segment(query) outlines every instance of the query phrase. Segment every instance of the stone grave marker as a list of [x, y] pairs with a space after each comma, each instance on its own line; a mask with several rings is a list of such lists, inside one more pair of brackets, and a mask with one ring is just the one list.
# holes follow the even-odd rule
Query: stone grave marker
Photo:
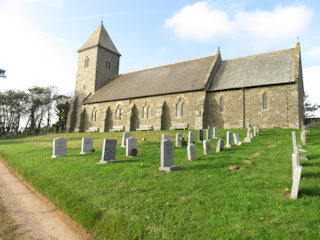
[[308, 131], [305, 130], [301, 131], [301, 139], [302, 145], [306, 145], [307, 139], [307, 132]]
[[300, 166], [300, 158], [299, 153], [292, 153], [292, 173], [293, 171], [292, 175], [293, 173], [292, 177], [294, 174], [295, 168], [298, 166]]
[[224, 140], [221, 138], [219, 138], [217, 144], [216, 148], [216, 152], [221, 152], [223, 150], [224, 146]]
[[213, 139], [218, 139], [218, 131], [217, 127], [213, 127]]
[[170, 134], [162, 134], [162, 141], [166, 140], [170, 140]]
[[193, 131], [189, 131], [188, 134], [188, 145], [190, 145], [190, 144], [195, 142], [194, 139], [194, 132]]
[[206, 128], [206, 140], [210, 140], [211, 138], [211, 130], [209, 126], [207, 130]]
[[253, 137], [256, 137], [257, 135], [257, 127], [255, 125], [253, 128]]
[[124, 132], [122, 138], [122, 142], [121, 147], [126, 147], [126, 140], [127, 138], [132, 137], [132, 133], [128, 132]]
[[175, 140], [176, 147], [182, 147], [182, 141], [181, 143], [182, 139], [183, 136], [181, 132], [178, 132], [176, 135], [176, 142]]
[[292, 131], [292, 138], [293, 148], [295, 151], [295, 147], [298, 147], [298, 145], [296, 133], [295, 131]]
[[62, 156], [67, 156], [67, 140], [64, 138], [56, 138], [54, 139], [53, 140], [53, 153], [52, 158], [54, 158]]
[[187, 148], [188, 158], [189, 161], [193, 161], [197, 160], [196, 145], [194, 143], [190, 143], [192, 144], [189, 144]]
[[85, 154], [89, 152], [92, 152], [93, 150], [93, 138], [83, 137], [82, 138], [82, 145], [80, 154]]
[[226, 138], [227, 138], [226, 142], [226, 146], [224, 147], [228, 148], [232, 147], [233, 141], [233, 135], [231, 131], [227, 131]]
[[233, 133], [234, 144], [238, 145], [242, 145], [242, 142], [241, 141], [238, 133]]
[[116, 155], [117, 139], [104, 139], [103, 143], [102, 154], [102, 158], [98, 164], [102, 164], [110, 162], [117, 162], [119, 161], [115, 159]]
[[203, 147], [204, 155], [210, 155], [211, 153], [211, 140], [204, 140], [203, 143]]
[[294, 131], [292, 131], [292, 137], [293, 147], [293, 151], [294, 153], [298, 153], [299, 155], [299, 159], [302, 160], [308, 160], [308, 156], [307, 158], [306, 154], [300, 154], [300, 152], [307, 152], [307, 150], [301, 149], [299, 147], [297, 139], [296, 132]]
[[161, 141], [161, 154], [160, 165], [159, 170], [169, 172], [181, 169], [181, 167], [179, 166], [174, 166], [174, 145], [172, 141], [169, 140], [171, 139], [166, 139], [163, 141]]
[[127, 157], [131, 156], [135, 156], [137, 155], [133, 155], [132, 152], [133, 149], [137, 149], [137, 138], [130, 137], [126, 139], [126, 155]]
[[244, 142], [251, 142], [252, 140], [252, 136], [251, 138], [252, 134], [252, 129], [249, 127], [247, 131], [247, 136], [244, 140]]
[[198, 131], [198, 142], [202, 142], [203, 140], [203, 130], [201, 129], [199, 130]]
[[300, 166], [297, 166], [294, 171], [293, 179], [293, 183], [292, 185], [290, 198], [293, 199], [297, 199], [298, 195], [299, 187], [301, 178], [302, 168], [304, 167]]

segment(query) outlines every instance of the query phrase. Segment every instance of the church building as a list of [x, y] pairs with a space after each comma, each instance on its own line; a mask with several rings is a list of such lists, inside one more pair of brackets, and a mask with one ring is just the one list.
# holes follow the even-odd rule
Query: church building
[[249, 123], [265, 128], [279, 127], [284, 128], [299, 128], [304, 119], [304, 114], [303, 104], [304, 92], [301, 60], [300, 43], [298, 42], [294, 48], [226, 60], [223, 60], [219, 49], [215, 55], [206, 57], [127, 73], [119, 74], [120, 54], [102, 23], [78, 51], [78, 69], [76, 79], [75, 95], [71, 102], [68, 117], [67, 132], [82, 132], [92, 128], [101, 132], [116, 131], [159, 130], [180, 129], [201, 129], [209, 127], [228, 128], [245, 128]]

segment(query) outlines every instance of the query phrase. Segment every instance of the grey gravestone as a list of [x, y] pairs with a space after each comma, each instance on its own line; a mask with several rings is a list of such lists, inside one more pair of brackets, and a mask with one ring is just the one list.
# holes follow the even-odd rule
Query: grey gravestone
[[210, 155], [211, 153], [211, 140], [204, 140], [203, 143], [203, 147], [204, 155]]
[[300, 158], [299, 153], [292, 153], [292, 171], [294, 176], [295, 167], [296, 168], [298, 166], [300, 166]]
[[170, 134], [162, 134], [162, 141], [166, 140], [170, 140]]
[[248, 128], [247, 132], [247, 136], [244, 140], [244, 142], [251, 142], [252, 140], [252, 136], [251, 138], [252, 134], [252, 129], [250, 128]]
[[305, 130], [301, 131], [301, 139], [302, 145], [306, 145], [307, 139], [307, 132], [308, 131]]
[[218, 137], [218, 129], [215, 127], [213, 127], [213, 139], [217, 139]]
[[132, 135], [130, 132], [124, 132], [122, 138], [122, 142], [121, 147], [126, 147], [126, 139], [133, 136]]
[[256, 137], [257, 135], [257, 127], [255, 125], [253, 128], [253, 137]]
[[194, 143], [194, 132], [193, 131], [189, 131], [188, 134], [188, 145], [191, 145], [189, 144]]
[[227, 148], [232, 147], [233, 141], [233, 135], [231, 131], [227, 131], [226, 138], [227, 138], [226, 142], [226, 146], [225, 147]]
[[92, 152], [93, 148], [93, 138], [90, 138], [82, 137], [82, 145], [80, 154], [85, 154], [89, 152]]
[[189, 161], [193, 161], [197, 160], [196, 145], [194, 143], [190, 143], [192, 144], [189, 144], [187, 148], [188, 158]]
[[173, 142], [168, 139], [161, 141], [161, 154], [160, 165], [161, 163], [159, 170], [168, 172], [177, 170], [182, 168], [179, 166], [174, 166], [174, 146]]
[[198, 142], [202, 142], [203, 140], [203, 130], [198, 130]]
[[182, 145], [182, 141], [181, 143], [182, 139], [183, 136], [181, 132], [178, 132], [176, 135], [176, 142], [175, 140], [176, 147], [181, 147]]
[[[301, 149], [299, 147], [297, 140], [296, 132], [294, 131], [292, 131], [292, 136], [293, 148], [293, 152], [296, 153], [300, 154], [300, 152], [307, 152], [307, 150]], [[299, 157], [299, 159], [304, 160], [308, 160], [308, 156], [307, 158], [306, 154], [301, 154]]]
[[298, 147], [297, 137], [296, 136], [296, 132], [294, 131], [292, 131], [292, 138], [293, 148], [295, 151], [295, 147]]
[[137, 149], [137, 138], [129, 137], [131, 138], [127, 138], [126, 141], [126, 156], [128, 156], [126, 157], [133, 156], [132, 154], [132, 150], [135, 149]]
[[293, 199], [297, 199], [298, 195], [299, 187], [301, 178], [302, 168], [304, 167], [300, 166], [297, 166], [294, 171], [293, 179], [293, 183], [292, 185], [290, 198]]
[[221, 152], [223, 150], [224, 146], [224, 140], [221, 138], [219, 138], [217, 143], [216, 152]]
[[53, 153], [52, 158], [54, 158], [62, 156], [67, 156], [67, 140], [64, 138], [56, 138], [54, 139], [53, 140]]
[[102, 159], [98, 163], [102, 164], [110, 162], [116, 162], [119, 160], [115, 160], [116, 152], [117, 143], [117, 139], [104, 139], [102, 151]]
[[242, 143], [241, 141], [238, 133], [235, 133], [233, 134], [234, 144], [239, 145], [243, 144]]
[[206, 128], [206, 140], [210, 140], [211, 138], [211, 131], [210, 126], [207, 130]]

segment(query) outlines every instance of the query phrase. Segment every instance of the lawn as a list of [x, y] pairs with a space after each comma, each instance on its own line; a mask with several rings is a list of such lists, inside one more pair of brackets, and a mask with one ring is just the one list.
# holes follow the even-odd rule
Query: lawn
[[[301, 161], [303, 168], [298, 201], [288, 198], [292, 183], [291, 155], [293, 150], [292, 146], [291, 129], [262, 129], [260, 136], [254, 138], [253, 142], [227, 149], [219, 153], [215, 153], [217, 140], [212, 141], [213, 155], [203, 156], [202, 143], [196, 143], [198, 160], [194, 162], [187, 161], [187, 147], [175, 148], [175, 165], [182, 166], [182, 170], [170, 173], [159, 172], [160, 158], [160, 142], [162, 133], [170, 133], [173, 141], [177, 131], [132, 132], [133, 137], [138, 138], [138, 158], [125, 158], [125, 149], [120, 147], [121, 143], [122, 133], [82, 133], [47, 135], [12, 139], [0, 140], [0, 155], [28, 181], [57, 206], [86, 229], [96, 239], [320, 239], [320, 128], [312, 128], [308, 134], [308, 145], [304, 147], [308, 152], [309, 161]], [[94, 164], [100, 160], [103, 138], [118, 138], [116, 159], [121, 162], [102, 165]], [[52, 159], [52, 140], [56, 137], [65, 137], [68, 141], [68, 156]], [[95, 152], [80, 156], [81, 136], [94, 137]], [[239, 133], [241, 140], [246, 136], [246, 130], [233, 130]], [[226, 139], [226, 130], [219, 129], [218, 136]], [[142, 137], [147, 137], [147, 142], [143, 144]], [[182, 131], [183, 135], [187, 138], [187, 131]], [[300, 131], [296, 130], [300, 142]], [[228, 168], [235, 165], [237, 170]]]

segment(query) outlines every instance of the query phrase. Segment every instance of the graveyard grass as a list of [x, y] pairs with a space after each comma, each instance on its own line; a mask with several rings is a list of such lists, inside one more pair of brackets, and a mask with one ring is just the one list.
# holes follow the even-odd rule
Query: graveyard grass
[[[308, 134], [308, 145], [302, 148], [308, 150], [309, 161], [302, 160], [303, 169], [298, 200], [289, 199], [292, 182], [291, 155], [293, 151], [291, 133], [292, 129], [262, 129], [260, 136], [254, 138], [252, 142], [225, 149], [219, 153], [215, 152], [217, 140], [212, 140], [212, 155], [204, 156], [202, 144], [197, 142], [197, 132], [195, 132], [198, 160], [193, 162], [187, 161], [187, 147], [175, 148], [175, 164], [184, 168], [170, 174], [158, 171], [160, 163], [160, 141], [162, 133], [170, 133], [173, 142], [178, 131], [133, 132], [132, 136], [138, 139], [138, 158], [125, 158], [125, 148], [121, 148], [122, 133], [81, 133], [48, 135], [0, 140], [0, 155], [20, 174], [58, 207], [79, 223], [96, 239], [320, 239], [320, 128], [312, 128]], [[116, 159], [121, 162], [102, 165], [95, 164], [100, 160], [103, 138], [118, 138]], [[68, 141], [68, 156], [52, 159], [52, 140], [57, 137], [65, 137]], [[80, 156], [82, 136], [94, 138], [95, 153]], [[246, 135], [246, 130], [233, 130], [239, 134], [242, 141]], [[226, 130], [219, 129], [218, 136], [226, 139]], [[300, 130], [296, 130], [300, 145]], [[147, 143], [142, 142], [143, 137], [147, 137]], [[181, 131], [186, 138], [187, 131]]]

